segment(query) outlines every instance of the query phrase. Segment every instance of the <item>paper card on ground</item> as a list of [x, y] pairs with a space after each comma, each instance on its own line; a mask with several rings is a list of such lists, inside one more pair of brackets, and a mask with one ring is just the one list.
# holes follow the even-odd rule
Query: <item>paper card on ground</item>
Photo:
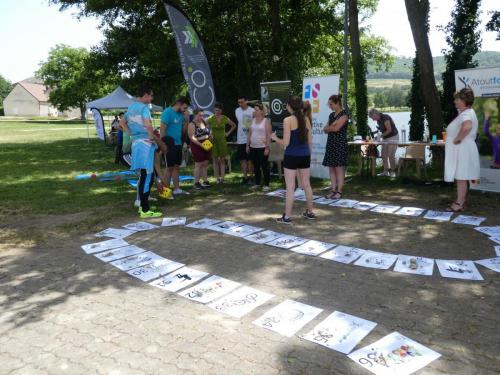
[[429, 276], [432, 275], [434, 266], [434, 259], [422, 257], [409, 256], [405, 255], [399, 255], [394, 269], [395, 272], [400, 272], [412, 274], [423, 275]]
[[304, 339], [324, 346], [330, 349], [346, 354], [350, 353], [355, 346], [374, 329], [377, 323], [360, 318], [341, 312], [336, 311], [329, 316], [315, 327], [312, 331], [303, 336]]
[[223, 221], [225, 222], [218, 223], [208, 227], [206, 229], [218, 232], [225, 233], [231, 229], [234, 228], [244, 225], [242, 223], [238, 223], [233, 221]]
[[479, 227], [473, 228], [476, 230], [480, 232], [489, 236], [500, 236], [500, 226], [482, 226], [484, 227]]
[[372, 251], [366, 251], [353, 265], [361, 266], [369, 268], [382, 269], [389, 269], [394, 263], [398, 257], [397, 255]]
[[188, 267], [183, 267], [172, 273], [150, 283], [150, 285], [172, 292], [176, 292], [192, 284], [197, 282], [203, 278], [210, 275], [206, 272], [199, 271]]
[[372, 209], [377, 206], [377, 204], [369, 202], [358, 202], [357, 204], [352, 207], [356, 209], [358, 210], [363, 211], [364, 211]]
[[184, 266], [185, 264], [180, 263], [166, 259], [162, 259], [151, 263], [131, 270], [126, 273], [141, 280], [145, 282], [148, 282], [154, 279], [156, 279], [162, 276], [170, 273]]
[[377, 375], [407, 375], [412, 374], [424, 367], [441, 356], [440, 354], [404, 336], [397, 332], [393, 332], [374, 343], [351, 353], [348, 357], [362, 366], [367, 370]]
[[263, 228], [256, 227], [248, 225], [242, 225], [242, 226], [230, 228], [230, 229], [224, 232], [226, 234], [238, 237], [244, 237], [263, 230]]
[[329, 205], [335, 207], [351, 208], [355, 206], [358, 202], [359, 201], [347, 199], [340, 199], [336, 201], [333, 203]]
[[160, 261], [166, 259], [159, 255], [150, 251], [145, 252], [132, 255], [125, 258], [112, 261], [110, 264], [118, 268], [123, 271], [128, 271], [133, 269], [139, 267], [155, 262]]
[[120, 239], [113, 239], [91, 244], [82, 245], [81, 248], [88, 254], [93, 254], [99, 252], [129, 245], [125, 240], [118, 238]]
[[151, 230], [159, 228], [159, 226], [146, 222], [134, 222], [136, 223], [132, 223], [125, 225], [123, 225], [124, 228], [135, 231], [144, 231]]
[[339, 199], [329, 199], [324, 197], [320, 197], [314, 201], [315, 204], [328, 205], [329, 205], [337, 201]]
[[133, 234], [137, 232], [136, 231], [125, 229], [108, 228], [108, 229], [102, 231], [94, 235], [97, 237], [109, 237], [118, 239], [120, 238], [124, 238]]
[[300, 245], [304, 243], [309, 240], [299, 237], [298, 237], [287, 235], [282, 235], [282, 236], [272, 241], [266, 243], [266, 245], [277, 247], [285, 249], [289, 249], [295, 246], [296, 246]]
[[487, 218], [483, 217], [480, 217], [464, 215], [459, 215], [459, 216], [455, 218], [452, 222], [458, 224], [464, 224], [469, 225], [478, 226]]
[[186, 225], [186, 227], [200, 229], [205, 229], [208, 227], [220, 222], [220, 220], [207, 218], [203, 218], [203, 219], [198, 220]]
[[187, 218], [185, 217], [165, 217], [167, 218], [163, 218], [161, 226], [163, 227], [176, 226], [184, 226], [186, 223]]
[[465, 260], [436, 260], [436, 263], [440, 272], [443, 277], [452, 278], [472, 280], [483, 280], [483, 278], [476, 267], [473, 261]]
[[494, 248], [496, 256], [499, 257], [500, 257], [500, 246], [495, 246]]
[[230, 280], [221, 277], [216, 275], [214, 275], [194, 286], [179, 293], [179, 294], [186, 298], [205, 304], [210, 302], [230, 292], [240, 286], [240, 283]]
[[269, 196], [284, 198], [286, 197], [286, 190], [282, 189], [280, 189], [275, 191], [267, 193], [266, 195]]
[[336, 246], [335, 244], [322, 242], [314, 240], [310, 240], [300, 245], [292, 248], [290, 250], [297, 253], [313, 256], [317, 256], [322, 253]]
[[[301, 201], [305, 201], [307, 200], [305, 195], [297, 195], [299, 196], [295, 196], [295, 200]], [[314, 195], [313, 195], [312, 199], [315, 200], [322, 197], [315, 195]]]
[[215, 310], [237, 318], [239, 318], [245, 315], [274, 297], [274, 295], [260, 291], [256, 289], [246, 286], [238, 289], [223, 297], [207, 305]]
[[283, 236], [283, 234], [268, 230], [265, 231], [257, 233], [244, 237], [244, 239], [248, 240], [255, 243], [264, 244], [264, 243], [272, 241], [278, 238]]
[[485, 259], [476, 261], [474, 262], [488, 268], [496, 272], [500, 273], [500, 257], [496, 257], [496, 258]]
[[399, 210], [400, 208], [400, 206], [388, 205], [379, 205], [370, 210], [372, 211], [371, 212], [381, 213], [385, 213], [392, 214]]
[[404, 216], [418, 217], [419, 216], [424, 212], [425, 212], [425, 209], [414, 207], [402, 207], [397, 211], [393, 214]]
[[449, 221], [451, 218], [454, 212], [438, 211], [429, 210], [424, 216], [424, 218], [439, 221]]
[[493, 237], [489, 237], [490, 240], [496, 243], [500, 244], [500, 236], [495, 236]]
[[111, 262], [118, 259], [123, 258], [144, 252], [147, 250], [138, 247], [134, 245], [130, 245], [110, 250], [99, 253], [93, 255], [105, 262]]
[[265, 313], [265, 314], [253, 322], [256, 325], [271, 330], [288, 337], [292, 337], [296, 332], [322, 312], [322, 309], [291, 300], [286, 300]]
[[347, 264], [351, 263], [365, 253], [365, 250], [347, 246], [340, 245], [333, 249], [325, 253], [320, 255], [320, 257], [342, 263]]

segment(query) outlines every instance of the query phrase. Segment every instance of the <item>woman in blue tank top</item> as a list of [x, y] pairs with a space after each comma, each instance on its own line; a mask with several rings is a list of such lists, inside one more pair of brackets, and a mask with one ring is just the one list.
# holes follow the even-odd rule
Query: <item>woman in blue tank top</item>
[[303, 111], [303, 103], [300, 97], [296, 96], [291, 96], [288, 102], [287, 109], [291, 115], [284, 119], [283, 128], [283, 139], [278, 138], [274, 132], [270, 138], [285, 147], [284, 159], [283, 163], [287, 193], [286, 194], [286, 200], [285, 213], [276, 221], [280, 223], [290, 224], [294, 198], [295, 184], [295, 180], [297, 176], [300, 180], [306, 196], [307, 206], [306, 211], [301, 215], [307, 219], [313, 219], [316, 217], [313, 211], [313, 195], [310, 183], [310, 167], [312, 143], [312, 137], [311, 124], [308, 118], [305, 117]]

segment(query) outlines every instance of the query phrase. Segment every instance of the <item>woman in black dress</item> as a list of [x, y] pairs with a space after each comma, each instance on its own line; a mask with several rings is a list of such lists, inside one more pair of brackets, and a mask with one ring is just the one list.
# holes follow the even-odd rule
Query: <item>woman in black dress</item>
[[342, 191], [344, 183], [345, 169], [347, 165], [348, 146], [347, 141], [347, 136], [348, 116], [346, 112], [342, 107], [342, 95], [332, 95], [329, 99], [329, 107], [334, 111], [330, 114], [328, 123], [323, 130], [328, 136], [323, 163], [324, 166], [328, 167], [331, 181], [332, 190], [325, 196], [330, 199], [340, 199], [342, 196]]

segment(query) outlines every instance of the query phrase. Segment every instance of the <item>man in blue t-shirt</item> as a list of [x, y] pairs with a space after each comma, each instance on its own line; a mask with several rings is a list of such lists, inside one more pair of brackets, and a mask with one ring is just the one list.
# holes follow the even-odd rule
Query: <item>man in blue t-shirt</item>
[[186, 98], [178, 98], [174, 104], [174, 105], [164, 110], [161, 117], [160, 135], [163, 140], [164, 135], [171, 143], [168, 148], [166, 159], [167, 166], [165, 175], [165, 179], [169, 185], [172, 179], [174, 187], [173, 195], [188, 194], [188, 193], [179, 188], [179, 171], [182, 160], [182, 145], [183, 143], [182, 136], [187, 130], [188, 123], [185, 117], [185, 114], [189, 103]]

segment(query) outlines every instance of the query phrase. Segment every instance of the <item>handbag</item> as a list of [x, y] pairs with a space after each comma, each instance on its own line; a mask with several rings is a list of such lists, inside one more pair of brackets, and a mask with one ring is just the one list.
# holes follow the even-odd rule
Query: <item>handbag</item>
[[213, 146], [212, 142], [209, 139], [205, 140], [205, 141], [201, 143], [201, 147], [206, 151], [208, 152], [209, 151], [213, 148]]

